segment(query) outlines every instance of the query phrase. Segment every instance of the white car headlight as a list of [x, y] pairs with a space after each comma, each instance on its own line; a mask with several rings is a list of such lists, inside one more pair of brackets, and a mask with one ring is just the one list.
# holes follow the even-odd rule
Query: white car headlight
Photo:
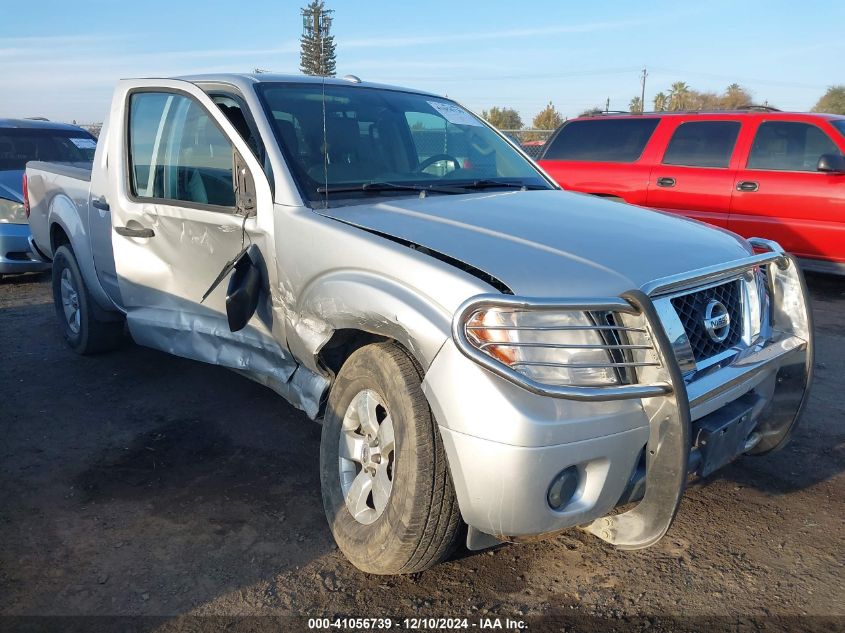
[[0, 223], [17, 224], [27, 224], [28, 220], [25, 213], [23, 204], [10, 200], [4, 198], [0, 198]]
[[467, 341], [479, 351], [527, 377], [542, 384], [590, 387], [616, 385], [621, 381], [616, 370], [619, 364], [614, 362], [609, 351], [620, 347], [607, 344], [602, 335], [603, 330], [584, 312], [563, 310], [543, 311], [519, 310], [502, 307], [482, 308], [470, 315], [465, 324]]

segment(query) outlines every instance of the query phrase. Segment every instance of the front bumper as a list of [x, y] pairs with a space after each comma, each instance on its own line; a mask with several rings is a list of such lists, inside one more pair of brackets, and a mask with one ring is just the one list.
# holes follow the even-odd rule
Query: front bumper
[[43, 261], [32, 250], [29, 241], [31, 234], [28, 224], [14, 224], [0, 223], [0, 274], [10, 274], [41, 271], [50, 269], [50, 264]]
[[[707, 474], [717, 458], [720, 466], [742, 452], [763, 453], [783, 445], [795, 427], [811, 378], [812, 356], [811, 325], [803, 279], [793, 259], [777, 250], [766, 257], [757, 256], [723, 269], [725, 275], [764, 263], [768, 268], [774, 327], [771, 337], [686, 385], [650, 297], [640, 290], [623, 296], [636, 309], [632, 319], [645, 326], [661, 365], [639, 377], [645, 384], [669, 386], [664, 393], [651, 397], [602, 399], [598, 393], [551, 397], [523, 387], [470, 359], [452, 340], [446, 344], [428, 370], [423, 387], [439, 425], [463, 517], [471, 528], [502, 540], [519, 540], [589, 523], [587, 530], [620, 548], [633, 549], [650, 546], [665, 534], [674, 519], [690, 471]], [[725, 454], [732, 446], [703, 450], [695, 444], [715, 423], [745, 403], [751, 403], [742, 413], [742, 423], [723, 427], [739, 434], [734, 454]], [[578, 486], [570, 500], [557, 511], [546, 500], [552, 478], [571, 466], [578, 470]], [[716, 271], [698, 271], [687, 276], [688, 287], [720, 277]], [[674, 279], [647, 289], [656, 297], [666, 288], [676, 289], [684, 280]], [[606, 516], [619, 504], [641, 496], [641, 501], [625, 513]], [[645, 464], [639, 495], [630, 491]]]

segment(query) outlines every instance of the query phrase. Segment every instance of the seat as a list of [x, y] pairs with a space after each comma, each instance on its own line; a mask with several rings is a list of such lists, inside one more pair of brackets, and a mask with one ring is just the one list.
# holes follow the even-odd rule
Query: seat
[[337, 183], [370, 180], [374, 174], [374, 165], [370, 162], [362, 160], [361, 136], [357, 120], [339, 117], [326, 118], [326, 142], [319, 145], [325, 148], [327, 155], [327, 164], [318, 164], [311, 166], [308, 170], [308, 176], [319, 183], [326, 179], [331, 183]]
[[291, 156], [296, 157], [299, 155], [299, 144], [294, 125], [292, 122], [284, 120], [276, 120], [275, 124], [281, 138], [283, 146], [287, 149]]
[[263, 153], [262, 147], [259, 141], [253, 133], [240, 107], [218, 104], [219, 107], [251, 149], [254, 155], [260, 159]]

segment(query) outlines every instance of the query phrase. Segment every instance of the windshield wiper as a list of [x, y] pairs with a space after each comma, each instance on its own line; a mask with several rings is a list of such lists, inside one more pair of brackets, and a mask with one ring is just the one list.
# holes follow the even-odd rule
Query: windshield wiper
[[493, 179], [480, 179], [466, 183], [454, 183], [454, 186], [466, 189], [483, 189], [500, 187], [507, 188], [518, 188], [524, 190], [546, 189], [541, 185], [527, 184], [521, 181], [501, 181]]
[[455, 187], [446, 187], [384, 182], [368, 182], [360, 185], [340, 186], [329, 187], [321, 186], [316, 189], [317, 193], [324, 194], [355, 192], [376, 193], [388, 191], [402, 191], [427, 192], [450, 194], [461, 194], [462, 184]]

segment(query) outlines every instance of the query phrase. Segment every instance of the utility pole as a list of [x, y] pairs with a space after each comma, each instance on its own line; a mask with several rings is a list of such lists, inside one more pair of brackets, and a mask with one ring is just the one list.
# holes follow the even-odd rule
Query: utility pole
[[642, 89], [641, 94], [641, 113], [645, 112], [644, 111], [645, 101], [645, 93], [646, 79], [648, 75], [646, 67], [642, 69], [641, 81], [641, 85]]
[[606, 104], [605, 113], [607, 113], [609, 112], [610, 100], [609, 96], [606, 100]]

